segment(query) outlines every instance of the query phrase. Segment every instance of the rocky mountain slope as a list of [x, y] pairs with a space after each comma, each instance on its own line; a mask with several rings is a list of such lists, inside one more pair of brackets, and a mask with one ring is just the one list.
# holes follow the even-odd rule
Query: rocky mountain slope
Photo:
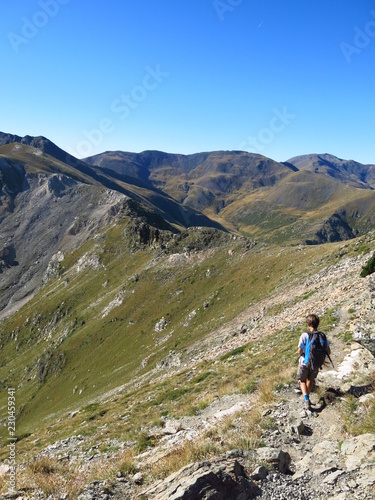
[[164, 194], [151, 189], [133, 185], [129, 186], [124, 180], [107, 176], [82, 162], [75, 160], [45, 138], [19, 138], [2, 134], [0, 142], [16, 140], [0, 147], [0, 310], [10, 311], [26, 298], [31, 296], [42, 282], [51, 258], [59, 251], [63, 252], [81, 245], [113, 220], [117, 213], [126, 207], [133, 217], [146, 220], [157, 228], [177, 232], [184, 227], [200, 225], [221, 228], [219, 224], [190, 208], [183, 206]]

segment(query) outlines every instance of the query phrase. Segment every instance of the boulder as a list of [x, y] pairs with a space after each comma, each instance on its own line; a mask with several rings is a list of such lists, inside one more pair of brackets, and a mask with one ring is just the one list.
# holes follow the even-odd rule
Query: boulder
[[375, 435], [368, 433], [345, 440], [342, 444], [341, 449], [341, 453], [344, 459], [347, 470], [354, 470], [364, 465], [374, 463], [375, 459]]
[[187, 500], [203, 498], [207, 500], [244, 500], [254, 497], [259, 491], [258, 486], [252, 480], [248, 479], [243, 467], [237, 460], [218, 459], [213, 462], [207, 461], [186, 466], [177, 472], [172, 474], [155, 486], [143, 492], [146, 497], [155, 500], [164, 500], [168, 498], [170, 500]]
[[270, 465], [271, 467], [276, 469], [285, 474], [289, 469], [290, 464], [291, 460], [290, 454], [279, 449], [270, 447], [265, 447], [257, 449], [257, 456], [259, 460], [264, 461]]

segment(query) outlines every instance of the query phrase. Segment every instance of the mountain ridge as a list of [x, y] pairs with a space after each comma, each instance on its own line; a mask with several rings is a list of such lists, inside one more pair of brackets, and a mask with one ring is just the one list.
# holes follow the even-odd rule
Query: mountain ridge
[[[85, 159], [90, 164], [118, 172], [134, 175], [162, 190], [184, 204], [196, 208], [212, 218], [226, 222], [228, 228], [253, 236], [282, 241], [285, 223], [295, 233], [306, 234], [304, 241], [311, 244], [351, 237], [356, 234], [361, 234], [370, 228], [374, 219], [374, 196], [368, 192], [374, 190], [375, 165], [362, 165], [357, 162], [342, 160], [331, 155], [305, 155], [292, 158], [285, 162], [279, 163], [260, 155], [237, 151], [218, 151], [184, 156], [155, 151], [147, 151], [140, 153], [127, 153], [116, 151], [101, 154]], [[274, 225], [270, 231], [264, 222], [270, 212], [280, 214], [273, 221]], [[334, 228], [338, 224], [343, 227], [338, 231]], [[337, 196], [341, 191], [343, 202]], [[294, 210], [292, 219], [289, 211]]]
[[[369, 191], [373, 191], [375, 183], [375, 166], [361, 164], [352, 160], [343, 160], [328, 153], [301, 155], [280, 163], [261, 155], [239, 151], [215, 151], [184, 155], [152, 150], [135, 153], [119, 151], [110, 151], [81, 160], [77, 160], [44, 137], [18, 136], [0, 133], [0, 144], [28, 144], [39, 151], [51, 153], [56, 158], [91, 180], [108, 188], [117, 190], [154, 210], [169, 223], [185, 226], [190, 225], [206, 225], [272, 241], [320, 243], [362, 234], [370, 229], [375, 219], [375, 201]], [[330, 230], [333, 221], [342, 225], [342, 231]], [[271, 225], [267, 214], [276, 213]], [[342, 200], [337, 196], [342, 192]]]
[[167, 195], [157, 190], [118, 176], [110, 175], [71, 157], [45, 138], [19, 137], [0, 133], [0, 219], [0, 310], [7, 308], [13, 312], [16, 303], [22, 304], [27, 296], [31, 296], [43, 282], [43, 277], [54, 254], [81, 245], [105, 224], [125, 213], [129, 213], [141, 232], [142, 223], [173, 234], [188, 226], [224, 227], [188, 206], [183, 206]]
[[312, 154], [302, 155], [289, 159], [287, 162], [294, 165], [299, 169], [326, 173], [332, 177], [346, 180], [352, 183], [358, 187], [364, 187], [368, 184], [372, 190], [375, 185], [375, 164], [362, 164], [353, 160], [345, 160], [337, 157], [331, 154], [326, 153], [324, 154]]
[[[0, 221], [2, 225], [2, 236], [0, 240], [0, 268], [2, 272], [2, 309], [14, 297], [24, 300], [17, 291], [11, 293], [8, 284], [15, 278], [18, 283], [22, 274], [30, 277], [29, 284], [25, 289], [32, 293], [31, 283], [40, 283], [42, 272], [37, 273], [39, 279], [33, 280], [36, 269], [32, 260], [40, 262], [45, 272], [50, 258], [61, 249], [62, 242], [75, 239], [82, 245], [79, 234], [91, 237], [83, 228], [94, 223], [96, 216], [90, 219], [90, 212], [79, 200], [80, 187], [76, 183], [83, 183], [93, 196], [100, 198], [103, 189], [123, 195], [125, 200], [133, 200], [131, 212], [139, 221], [174, 234], [191, 226], [211, 227], [270, 242], [283, 242], [287, 244], [314, 244], [351, 239], [371, 229], [375, 220], [375, 198], [373, 184], [375, 166], [341, 159], [328, 154], [310, 154], [291, 158], [282, 164], [261, 155], [239, 151], [215, 151], [183, 155], [151, 150], [138, 153], [116, 151], [108, 152], [82, 160], [77, 160], [43, 136], [35, 137], [0, 133]], [[14, 212], [24, 193], [41, 192], [38, 183], [44, 185], [47, 205], [50, 194], [55, 201], [48, 210], [43, 210], [31, 217], [35, 224], [28, 227], [29, 235], [20, 234], [22, 211]], [[32, 257], [22, 240], [34, 234], [45, 234], [43, 226], [49, 227], [52, 219], [58, 222], [54, 244], [50, 240], [43, 251], [44, 239], [39, 242], [39, 257]], [[75, 215], [70, 211], [69, 225], [57, 202], [70, 198], [76, 189]], [[40, 204], [40, 194], [34, 202], [29, 201], [30, 210], [26, 220]], [[74, 216], [82, 221], [80, 230], [70, 228], [76, 227]], [[108, 206], [108, 210], [116, 212], [118, 208]]]

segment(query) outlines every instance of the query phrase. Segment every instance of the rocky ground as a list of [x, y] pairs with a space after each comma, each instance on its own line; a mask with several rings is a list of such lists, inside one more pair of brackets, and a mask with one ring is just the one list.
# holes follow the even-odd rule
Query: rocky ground
[[[375, 360], [371, 353], [359, 344], [353, 343], [335, 369], [325, 368], [319, 375], [316, 388], [311, 397], [312, 404], [311, 411], [305, 409], [297, 383], [282, 387], [278, 393], [278, 401], [263, 412], [262, 417], [270, 422], [269, 431], [264, 432], [262, 439], [264, 446], [250, 450], [236, 449], [210, 460], [191, 464], [152, 485], [144, 483], [144, 475], [140, 472], [125, 478], [119, 473], [115, 481], [96, 481], [87, 485], [77, 498], [81, 500], [108, 499], [148, 499], [152, 500], [203, 499], [244, 500], [253, 498], [266, 499], [375, 499], [375, 435], [370, 433], [352, 438], [344, 433], [339, 408], [344, 404], [346, 392], [357, 396], [358, 412], [362, 410], [369, 398], [373, 398], [372, 388], [366, 385], [357, 385], [356, 381], [375, 373]], [[198, 416], [166, 421], [163, 429], [164, 437], [159, 440], [158, 448], [146, 452], [138, 457], [139, 465], [154, 462], [187, 439], [198, 440], [203, 431], [218, 424], [224, 418], [239, 419], [242, 412], [251, 411], [252, 403], [251, 396], [233, 395], [218, 399]], [[77, 453], [85, 439], [78, 437], [52, 444], [46, 451], [49, 456], [62, 457], [71, 452]], [[51, 496], [47, 497], [32, 491], [22, 491], [14, 495], [1, 498], [69, 498]], [[334, 337], [332, 342], [338, 350], [340, 340]], [[92, 458], [82, 456], [83, 461], [89, 463]]]
[[[345, 368], [346, 372], [344, 379], [351, 378], [354, 372], [359, 376], [358, 366], [354, 360], [363, 357], [365, 370], [375, 371], [375, 361], [369, 351], [354, 343], [351, 351], [337, 369], [321, 372], [316, 390], [311, 396], [312, 404], [311, 411], [304, 409], [301, 395], [297, 385], [284, 386], [279, 393], [280, 401], [263, 413], [263, 417], [273, 421], [273, 430], [262, 435], [265, 446], [254, 450], [234, 450], [212, 460], [189, 465], [160, 482], [146, 487], [142, 486], [142, 474], [136, 474], [131, 481], [119, 477], [115, 483], [92, 483], [78, 498], [82, 500], [117, 498], [138, 498], [159, 500], [174, 499], [231, 499], [242, 500], [254, 498], [265, 499], [375, 499], [375, 434], [369, 434], [345, 438], [337, 407], [343, 404], [345, 393], [361, 388], [344, 381], [341, 375]], [[193, 419], [169, 423], [169, 445], [175, 445], [180, 441], [199, 433], [199, 428], [215, 425], [220, 418], [248, 409], [251, 401], [232, 398], [224, 398], [212, 405], [194, 426]], [[358, 397], [359, 409], [372, 396], [370, 388], [363, 386], [362, 395]], [[327, 382], [331, 385], [322, 390]]]
[[[202, 349], [196, 355], [196, 361], [201, 360], [204, 351], [206, 359], [210, 359], [250, 338], [272, 331], [281, 325], [299, 321], [302, 310], [322, 311], [334, 306], [337, 311], [337, 323], [329, 335], [335, 369], [328, 364], [319, 375], [316, 390], [311, 398], [313, 403], [311, 411], [305, 411], [297, 383], [283, 388], [279, 394], [279, 401], [262, 415], [273, 422], [272, 429], [262, 436], [265, 447], [250, 451], [234, 450], [211, 461], [191, 464], [157, 484], [142, 486], [142, 474], [136, 474], [130, 482], [120, 476], [115, 484], [106, 484], [107, 492], [103, 493], [103, 483], [90, 484], [79, 498], [85, 500], [96, 498], [138, 498], [159, 500], [176, 499], [229, 499], [244, 500], [252, 498], [277, 499], [375, 499], [375, 434], [352, 437], [346, 434], [340, 417], [347, 392], [357, 397], [358, 411], [362, 412], [368, 398], [373, 398], [372, 388], [362, 382], [375, 378], [375, 360], [373, 354], [373, 325], [374, 279], [360, 280], [352, 277], [357, 275], [363, 260], [355, 257], [342, 260], [339, 264], [323, 270], [307, 282], [293, 284], [293, 292], [279, 290], [263, 304], [253, 306], [231, 327], [226, 326], [221, 337], [217, 331], [215, 337], [207, 340], [210, 349]], [[188, 439], [197, 439], [206, 430], [228, 416], [235, 418], [242, 412], [251, 411], [251, 396], [233, 395], [216, 401], [198, 416], [167, 422], [164, 428], [165, 436], [160, 442], [162, 447], [138, 458], [144, 464], [158, 459], [172, 447]], [[353, 336], [364, 342], [372, 351], [358, 343], [346, 344], [342, 339], [342, 332], [349, 327]], [[317, 293], [312, 299], [288, 304], [288, 297], [302, 295], [312, 289]], [[276, 303], [284, 304], [279, 315], [267, 316], [266, 309]], [[356, 314], [347, 313], [354, 308]]]

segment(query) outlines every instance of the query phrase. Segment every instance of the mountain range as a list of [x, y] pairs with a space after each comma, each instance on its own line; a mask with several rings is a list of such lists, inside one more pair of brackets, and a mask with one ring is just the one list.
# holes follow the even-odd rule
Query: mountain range
[[186, 155], [152, 151], [137, 153], [117, 151], [104, 153], [80, 160], [75, 158], [44, 137], [18, 136], [0, 132], [0, 294], [0, 309], [9, 308], [31, 294], [40, 284], [52, 256], [59, 250], [64, 251], [78, 246], [102, 227], [125, 205], [135, 217], [139, 217], [153, 227], [176, 233], [189, 227], [209, 227], [242, 235], [271, 243], [292, 244], [314, 244], [345, 240], [367, 232], [374, 226], [375, 206], [375, 165], [364, 165], [351, 160], [343, 160], [328, 154], [312, 154], [295, 157], [281, 163], [261, 155], [238, 151], [217, 151]]
[[[374, 299], [373, 277], [360, 278], [361, 269], [374, 253], [374, 167], [324, 154], [303, 155], [281, 163], [260, 155], [239, 151], [221, 151], [182, 155], [153, 151], [138, 153], [108, 152], [78, 161], [46, 138], [0, 134], [0, 405], [0, 493], [5, 492], [10, 428], [6, 413], [9, 396], [16, 399], [17, 480], [23, 496], [43, 490], [46, 496], [76, 498], [80, 490], [98, 488], [97, 478], [111, 479], [130, 491], [127, 497], [122, 491], [116, 498], [133, 498], [142, 481], [134, 472], [144, 471], [148, 484], [187, 463], [236, 449], [253, 449], [273, 442], [281, 412], [266, 408], [282, 394], [295, 401], [288, 407], [298, 419], [298, 396], [294, 393], [296, 345], [304, 327], [304, 315], [312, 311], [319, 313], [322, 327], [332, 341], [333, 362], [339, 366], [354, 339], [373, 351]], [[320, 436], [330, 435], [337, 451], [350, 430], [351, 434], [373, 432], [373, 403], [358, 407], [348, 400], [326, 412], [330, 429], [323, 427]], [[371, 386], [375, 365], [369, 351], [363, 363], [353, 358], [355, 373], [348, 375], [360, 393]], [[292, 434], [285, 428], [279, 440], [286, 442], [295, 462], [306, 449], [301, 433]], [[305, 423], [314, 426], [310, 450], [317, 435], [318, 416]], [[338, 422], [333, 435], [331, 421]], [[102, 498], [94, 492], [86, 498]], [[108, 492], [112, 486], [100, 483]]]

